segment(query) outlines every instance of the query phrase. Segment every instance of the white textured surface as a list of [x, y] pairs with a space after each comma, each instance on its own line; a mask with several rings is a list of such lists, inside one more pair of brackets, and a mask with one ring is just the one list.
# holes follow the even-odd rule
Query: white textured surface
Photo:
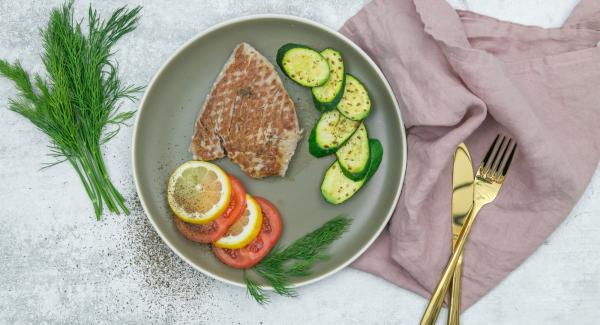
[[[128, 217], [109, 216], [98, 222], [94, 221], [92, 210], [77, 178], [66, 164], [39, 172], [40, 164], [46, 160], [46, 138], [20, 117], [6, 109], [7, 98], [15, 94], [10, 83], [0, 78], [0, 323], [106, 323], [331, 324], [416, 324], [426, 304], [424, 299], [368, 274], [351, 269], [347, 269], [317, 284], [300, 289], [300, 297], [296, 299], [275, 297], [268, 307], [260, 307], [248, 298], [242, 289], [216, 282], [195, 271], [169, 251], [156, 235], [136, 203], [130, 168], [130, 150], [131, 128], [125, 128], [105, 151], [111, 175], [117, 186], [129, 199], [135, 213]], [[600, 320], [600, 171], [578, 205], [565, 222], [536, 253], [480, 302], [463, 314], [463, 324], [598, 324]], [[307, 17], [337, 29], [364, 4], [367, 0], [290, 2], [283, 0], [237, 1], [175, 1], [137, 0], [129, 3], [144, 5], [142, 25], [119, 45], [117, 55], [123, 76], [130, 82], [146, 84], [168, 56], [187, 40], [213, 24], [235, 17], [255, 13], [285, 13]], [[49, 12], [59, 1], [18, 1], [0, 0], [0, 56], [9, 60], [20, 59], [28, 69], [40, 71], [38, 29], [44, 26]], [[454, 7], [472, 10], [507, 20], [550, 27], [559, 26], [578, 0], [565, 0], [548, 5], [544, 0], [507, 0], [469, 1], [451, 0]], [[105, 15], [124, 1], [99, 1], [94, 4]], [[85, 13], [87, 2], [81, 1], [76, 5], [78, 17]], [[127, 103], [126, 108], [135, 108], [135, 104]]]

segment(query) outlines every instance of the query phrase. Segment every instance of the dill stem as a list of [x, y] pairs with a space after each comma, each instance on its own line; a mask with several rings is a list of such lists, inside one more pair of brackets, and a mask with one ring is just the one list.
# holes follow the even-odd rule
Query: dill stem
[[80, 159], [74, 160], [76, 159], [69, 158], [68, 160], [69, 162], [75, 170], [79, 177], [91, 201], [97, 218], [101, 217], [100, 216], [102, 211], [102, 207], [94, 191], [92, 191], [90, 183], [87, 176], [83, 174], [79, 166], [80, 162], [77, 161]]
[[124, 199], [116, 189], [110, 180], [101, 154], [99, 145], [97, 144], [91, 145], [89, 144], [85, 147], [90, 149], [85, 151], [82, 155], [86, 159], [86, 163], [90, 172], [91, 179], [99, 191], [99, 195], [102, 199], [110, 211], [117, 214], [121, 213], [122, 210], [128, 216], [129, 212], [124, 203]]
[[109, 210], [110, 212], [115, 212], [116, 208], [110, 199], [107, 195], [103, 186], [103, 182], [101, 180], [98, 176], [97, 168], [95, 167], [94, 160], [86, 146], [82, 149], [81, 154], [82, 164], [84, 165], [84, 169], [87, 173], [89, 178], [94, 186], [93, 186], [98, 197], [100, 202], [104, 202]]
[[97, 162], [92, 159], [90, 163], [92, 168], [90, 168], [93, 172], [93, 178], [99, 189], [100, 193], [110, 212], [113, 212], [119, 215], [119, 211], [113, 200], [112, 196], [107, 191], [105, 184], [104, 178], [100, 174], [97, 164]]
[[[96, 161], [98, 169], [111, 196], [116, 202], [121, 209], [126, 215], [131, 214], [124, 203], [124, 198], [114, 186], [111, 181], [106, 168], [99, 146], [98, 145], [97, 150], [93, 150], [94, 161]], [[116, 214], [119, 214], [118, 210]]]
[[87, 153], [83, 152], [82, 151], [80, 159], [83, 171], [91, 185], [96, 199], [97, 199], [100, 208], [96, 215], [96, 218], [99, 219], [103, 209], [103, 203], [106, 203], [107, 208], [112, 211], [110, 204], [110, 202], [106, 202], [102, 193], [102, 189], [101, 184], [98, 183], [93, 167], [87, 157]]

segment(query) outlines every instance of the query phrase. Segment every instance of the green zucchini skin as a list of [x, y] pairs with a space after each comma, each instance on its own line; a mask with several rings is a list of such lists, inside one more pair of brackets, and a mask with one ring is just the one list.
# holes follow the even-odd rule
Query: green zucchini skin
[[346, 143], [336, 151], [336, 156], [343, 173], [349, 178], [355, 181], [363, 179], [368, 171], [370, 163], [370, 148], [368, 134], [366, 127], [363, 122]]
[[378, 139], [372, 138], [374, 139], [369, 139], [369, 150], [370, 158], [368, 170], [365, 177], [365, 183], [372, 178], [378, 169], [382, 161], [383, 157], [384, 151], [383, 147], [381, 143]]
[[346, 77], [344, 75], [342, 83], [342, 90], [338, 94], [331, 102], [327, 102], [319, 101], [313, 94], [312, 97], [315, 108], [319, 111], [322, 112], [330, 111], [336, 109], [337, 106], [339, 102], [342, 98], [344, 93], [343, 90], [345, 86], [346, 81]]
[[[335, 110], [327, 112], [323, 113], [311, 131], [309, 138], [309, 152], [316, 157], [322, 157], [332, 154], [347, 141], [358, 128], [361, 122], [349, 120]], [[333, 141], [325, 141], [324, 138], [328, 138]]]
[[305, 45], [294, 43], [287, 43], [280, 47], [277, 52], [276, 57], [276, 61], [278, 65], [281, 69], [286, 75], [287, 77], [287, 73], [285, 70], [283, 66], [283, 59], [286, 52], [292, 49], [297, 48], [303, 48], [312, 50], [313, 49]]
[[310, 135], [309, 136], [309, 151], [313, 156], [318, 158], [326, 156], [331, 154], [334, 153], [337, 148], [324, 148], [320, 146], [319, 145], [316, 140], [316, 127], [314, 127], [311, 131]]
[[[323, 85], [328, 81], [330, 72], [329, 71], [329, 65], [327, 61], [320, 53], [305, 45], [293, 43], [287, 43], [278, 49], [276, 57], [276, 61], [279, 66], [286, 76], [298, 84], [305, 87], [314, 87]], [[286, 57], [295, 51], [303, 51], [307, 54], [312, 56], [314, 60], [315, 66], [321, 72], [315, 74], [303, 76], [309, 78], [306, 80], [302, 79], [302, 77], [297, 76], [285, 65], [286, 61]], [[300, 74], [307, 73], [308, 69], [298, 69], [294, 72]]]
[[326, 202], [333, 204], [340, 204], [351, 198], [363, 186], [365, 179], [357, 181], [351, 180], [344, 175], [338, 161], [336, 161], [326, 170], [321, 187], [321, 193]]
[[371, 108], [371, 100], [368, 92], [365, 86], [357, 78], [350, 74], [346, 74], [344, 94], [337, 106], [337, 110], [341, 112], [346, 117], [353, 120], [363, 120], [370, 114]]
[[369, 139], [369, 156], [370, 154], [369, 165], [366, 174], [363, 179], [356, 181], [349, 178], [345, 175], [337, 159], [325, 172], [321, 186], [321, 193], [326, 202], [333, 204], [340, 204], [348, 200], [364, 186], [372, 177], [378, 169], [382, 161], [383, 155], [383, 148], [379, 140], [375, 139]]
[[[324, 85], [317, 87], [313, 87], [311, 91], [313, 102], [318, 111], [324, 112], [335, 109], [342, 98], [344, 93], [346, 78], [343, 58], [340, 52], [332, 48], [327, 48], [319, 53], [328, 61], [330, 69], [330, 78]], [[333, 89], [334, 95], [332, 96], [326, 93], [329, 89]]]

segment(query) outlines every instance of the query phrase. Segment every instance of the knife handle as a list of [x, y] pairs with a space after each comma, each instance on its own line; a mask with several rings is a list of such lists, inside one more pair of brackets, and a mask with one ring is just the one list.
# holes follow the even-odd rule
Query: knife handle
[[475, 220], [477, 214], [484, 204], [479, 204], [475, 200], [474, 205], [467, 218], [456, 243], [456, 247], [436, 288], [421, 320], [420, 325], [435, 325], [438, 316], [447, 293], [457, 265], [460, 258], [463, 253], [466, 241]]
[[459, 316], [460, 316], [461, 296], [462, 269], [463, 255], [460, 255], [453, 277], [451, 287], [451, 291], [449, 303], [448, 321], [447, 324], [450, 325], [459, 325], [460, 321]]

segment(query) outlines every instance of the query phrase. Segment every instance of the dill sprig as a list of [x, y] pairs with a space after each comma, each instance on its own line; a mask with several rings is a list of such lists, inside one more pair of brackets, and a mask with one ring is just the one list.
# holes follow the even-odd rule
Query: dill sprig
[[[288, 246], [284, 248], [280, 247], [276, 247], [260, 262], [252, 268], [255, 274], [262, 278], [265, 282], [272, 286], [276, 293], [285, 296], [293, 297], [297, 295], [297, 292], [289, 286], [292, 278], [307, 276], [311, 274], [311, 268], [319, 261], [324, 260], [329, 258], [326, 252], [330, 245], [349, 229], [352, 222], [350, 218], [343, 216], [337, 216], [324, 224], [319, 228], [298, 239]], [[244, 270], [244, 280], [246, 284], [248, 292], [255, 300], [261, 304], [267, 303], [268, 299], [261, 285], [251, 279]]]
[[265, 304], [269, 302], [269, 298], [266, 295], [263, 288], [255, 281], [248, 277], [246, 270], [244, 270], [243, 273], [243, 277], [246, 284], [248, 293], [260, 304]]
[[138, 23], [140, 7], [129, 10], [125, 7], [115, 10], [108, 20], [101, 20], [96, 11], [89, 6], [87, 35], [81, 23], [73, 18], [73, 2], [70, 1], [52, 11], [46, 29], [41, 32], [44, 51], [41, 58], [46, 70], [46, 79], [36, 73], [32, 80], [19, 61], [12, 63], [0, 59], [0, 74], [13, 81], [18, 91], [18, 97], [9, 100], [9, 108], [29, 120], [50, 138], [50, 156], [55, 159], [44, 167], [49, 167], [65, 161], [69, 162], [80, 178], [86, 192], [91, 200], [97, 219], [101, 216], [105, 204], [110, 212], [129, 214], [123, 198], [110, 181], [101, 151], [101, 146], [115, 136], [123, 124], [133, 116], [133, 111], [119, 112], [119, 101], [123, 99], [133, 100], [136, 93], [140, 92], [142, 88], [123, 84], [118, 76], [116, 63], [111, 60], [113, 45], [126, 34], [134, 30]]

